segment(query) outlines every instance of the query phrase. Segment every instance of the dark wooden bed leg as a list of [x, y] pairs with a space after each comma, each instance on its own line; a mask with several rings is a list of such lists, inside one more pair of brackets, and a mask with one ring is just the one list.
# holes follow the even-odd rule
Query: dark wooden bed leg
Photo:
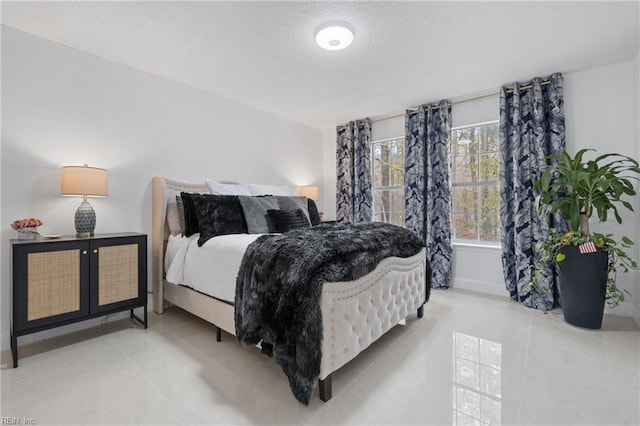
[[222, 340], [221, 332], [221, 328], [217, 327], [216, 328], [216, 341], [219, 342]]
[[423, 305], [419, 307], [417, 311], [417, 317], [419, 318], [423, 318], [424, 314], [424, 305]]
[[323, 402], [327, 402], [332, 396], [332, 375], [330, 374], [323, 380], [319, 380], [319, 394], [320, 398]]

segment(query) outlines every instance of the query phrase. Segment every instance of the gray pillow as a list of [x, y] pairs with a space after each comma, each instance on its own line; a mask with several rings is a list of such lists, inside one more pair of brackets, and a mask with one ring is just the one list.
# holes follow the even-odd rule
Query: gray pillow
[[168, 201], [167, 206], [166, 218], [169, 228], [171, 235], [177, 235], [183, 232], [181, 225], [178, 205], [175, 199]]
[[267, 210], [279, 208], [278, 202], [274, 196], [239, 196], [239, 200], [241, 204], [247, 225], [248, 231], [250, 234], [263, 233], [270, 233], [269, 225], [267, 221]]
[[184, 234], [186, 229], [185, 220], [184, 204], [180, 195], [176, 195], [175, 200], [176, 198], [176, 202], [178, 213], [180, 225], [180, 233]]
[[303, 196], [276, 196], [277, 201], [280, 209], [285, 210], [292, 210], [294, 211], [298, 209], [302, 210], [307, 220], [311, 222], [309, 215], [307, 197]]

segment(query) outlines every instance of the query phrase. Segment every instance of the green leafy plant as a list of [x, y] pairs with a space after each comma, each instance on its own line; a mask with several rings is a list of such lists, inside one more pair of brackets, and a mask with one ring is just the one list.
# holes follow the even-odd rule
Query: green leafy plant
[[[559, 232], [555, 229], [551, 228], [547, 239], [537, 242], [536, 249], [543, 254], [541, 260], [548, 263], [561, 262], [565, 258], [560, 248], [567, 245], [577, 246], [591, 241], [600, 249], [608, 252], [608, 275], [606, 301], [610, 307], [614, 307], [624, 300], [624, 294], [616, 285], [617, 273], [620, 269], [624, 272], [638, 267], [637, 262], [628, 255], [625, 250], [633, 246], [634, 242], [624, 235], [620, 241], [613, 240], [613, 234], [590, 233], [589, 219], [595, 211], [601, 222], [606, 222], [611, 210], [617, 222], [621, 224], [622, 219], [617, 208], [621, 206], [633, 212], [632, 205], [622, 197], [637, 195], [633, 184], [639, 180], [640, 168], [637, 161], [624, 155], [612, 153], [599, 156], [592, 160], [583, 160], [585, 153], [594, 150], [582, 149], [573, 158], [566, 152], [548, 157], [552, 162], [534, 184], [534, 190], [538, 192], [536, 203], [538, 211], [549, 215], [560, 211], [569, 224], [569, 232]], [[540, 271], [535, 271], [534, 282], [536, 281]]]

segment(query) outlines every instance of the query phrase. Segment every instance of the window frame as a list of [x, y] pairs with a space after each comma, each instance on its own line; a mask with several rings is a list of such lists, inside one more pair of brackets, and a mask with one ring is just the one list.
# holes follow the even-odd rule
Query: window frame
[[[371, 151], [370, 155], [371, 161], [371, 178], [372, 206], [372, 218], [376, 216], [374, 197], [375, 190], [383, 190], [390, 193], [393, 190], [402, 190], [404, 196], [405, 189], [404, 180], [404, 169], [403, 174], [402, 184], [398, 185], [376, 186], [375, 183], [375, 158], [374, 153], [375, 145], [378, 145], [392, 141], [397, 141], [401, 140], [403, 145], [403, 151], [406, 155], [406, 136], [399, 136], [377, 140], [371, 142]], [[404, 215], [405, 211], [404, 205], [402, 211], [388, 211], [390, 215], [394, 213], [403, 213], [403, 228], [405, 223]], [[389, 221], [384, 223], [390, 223]]]
[[[455, 187], [468, 187], [472, 188], [489, 187], [496, 186], [499, 192], [500, 186], [499, 173], [496, 181], [458, 182], [454, 182], [455, 174], [453, 171], [453, 159], [459, 156], [454, 156], [452, 148], [451, 150], [450, 157], [451, 170], [450, 174], [451, 184], [451, 216], [453, 220], [455, 209], [453, 192]], [[476, 226], [476, 240], [465, 239], [452, 236], [452, 243], [460, 245], [477, 246], [495, 248], [501, 246], [501, 236], [500, 227], [496, 230], [497, 236], [497, 241], [484, 241], [479, 238], [480, 229]], [[497, 124], [499, 125], [499, 119], [482, 122], [457, 126], [450, 128], [449, 142], [451, 147], [453, 140], [452, 133], [458, 130]], [[477, 197], [476, 217], [480, 219], [482, 202], [479, 191]], [[452, 220], [452, 234], [455, 232]], [[478, 153], [478, 156], [485, 155], [487, 153]], [[501, 161], [499, 166], [502, 167]], [[496, 152], [499, 154], [499, 150]]]

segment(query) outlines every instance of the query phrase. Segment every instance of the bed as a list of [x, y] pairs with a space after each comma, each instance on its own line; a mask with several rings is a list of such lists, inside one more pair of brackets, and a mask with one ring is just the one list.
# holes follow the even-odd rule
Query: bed
[[[327, 401], [331, 398], [331, 374], [354, 358], [390, 329], [412, 314], [422, 317], [424, 306], [429, 294], [430, 273], [426, 259], [426, 250], [422, 249], [419, 253], [409, 257], [388, 257], [379, 262], [373, 271], [362, 277], [351, 281], [327, 283], [321, 287], [320, 306], [322, 327], [321, 354], [318, 382], [320, 400]], [[217, 340], [221, 340], [221, 329], [236, 336], [235, 309], [228, 291], [226, 295], [216, 297], [206, 294], [207, 290], [190, 283], [179, 282], [185, 277], [184, 270], [177, 274], [173, 271], [167, 275], [169, 268], [165, 263], [167, 257], [171, 259], [188, 244], [194, 245], [185, 236], [181, 242], [172, 241], [167, 222], [167, 201], [181, 192], [209, 194], [210, 190], [206, 183], [185, 183], [161, 177], [154, 177], [152, 181], [152, 259], [153, 305], [154, 311], [160, 314], [171, 305], [181, 308], [213, 324], [217, 331]], [[245, 240], [242, 244], [249, 244], [258, 237], [247, 235], [232, 240]], [[222, 280], [227, 281], [232, 279], [234, 272], [227, 271]], [[201, 282], [211, 274], [199, 273]], [[223, 247], [224, 239], [218, 236]]]

